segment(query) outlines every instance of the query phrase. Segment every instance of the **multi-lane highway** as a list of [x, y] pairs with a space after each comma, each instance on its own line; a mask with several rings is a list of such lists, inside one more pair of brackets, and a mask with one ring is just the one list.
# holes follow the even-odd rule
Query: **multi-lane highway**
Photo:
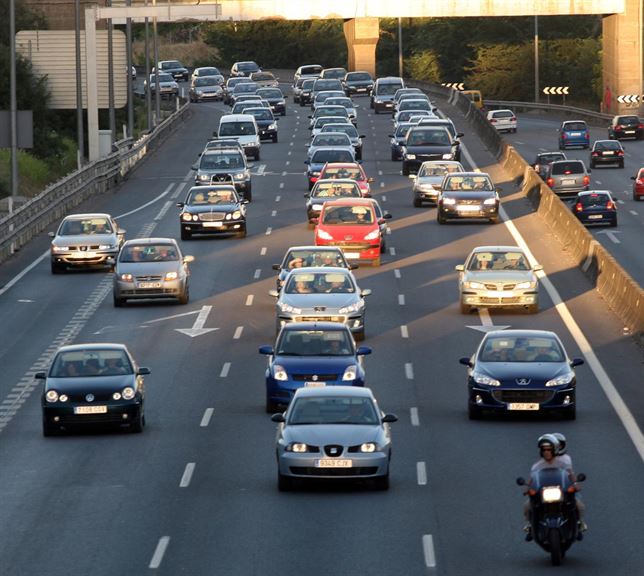
[[[546, 228], [494, 162], [461, 116], [443, 102], [438, 104], [465, 134], [465, 164], [489, 172], [500, 185], [508, 224], [457, 223], [438, 227], [434, 208], [412, 208], [411, 186], [389, 154], [390, 117], [371, 113], [366, 98], [357, 98], [359, 132], [365, 134], [364, 167], [375, 178], [374, 195], [393, 216], [382, 266], [356, 270], [360, 286], [374, 290], [368, 298], [366, 343], [375, 351], [367, 359], [367, 381], [385, 411], [394, 412], [391, 490], [382, 493], [363, 486], [315, 486], [290, 493], [277, 492], [274, 447], [275, 425], [264, 411], [264, 357], [256, 353], [259, 345], [272, 343], [274, 328], [273, 269], [288, 246], [312, 242], [304, 207], [308, 109], [291, 105], [279, 124], [279, 143], [262, 144], [261, 161], [253, 164], [253, 196], [246, 239], [204, 238], [181, 243], [184, 253], [193, 255], [190, 304], [133, 304], [115, 310], [111, 300], [111, 275], [101, 271], [51, 276], [46, 254], [49, 239], [43, 234], [0, 270], [0, 365], [0, 574], [8, 576], [209, 575], [271, 576], [320, 575], [534, 575], [552, 571], [547, 554], [523, 540], [522, 494], [514, 482], [537, 459], [536, 438], [555, 429], [566, 434], [576, 470], [589, 475], [583, 491], [589, 528], [584, 541], [571, 548], [560, 571], [570, 574], [630, 576], [644, 572], [642, 513], [644, 509], [644, 440], [643, 354]], [[531, 418], [467, 420], [465, 370], [457, 360], [472, 353], [489, 325], [555, 330], [572, 356], [585, 356], [586, 364], [578, 368], [578, 416], [575, 422]], [[42, 438], [38, 387], [32, 373], [45, 368], [57, 346], [69, 342], [123, 342], [152, 374], [147, 377], [147, 426], [144, 434], [94, 433]], [[182, 199], [194, 176], [190, 168], [225, 109], [220, 103], [194, 105], [192, 117], [115, 192], [93, 199], [80, 209], [111, 212], [127, 231], [126, 236], [179, 236], [176, 202]], [[540, 313], [459, 314], [455, 268], [475, 245], [524, 242], [544, 269]], [[515, 141], [522, 152], [552, 147], [547, 124], [522, 118]], [[203, 306], [212, 306], [204, 327], [216, 330], [194, 338], [176, 330], [192, 327]], [[622, 214], [620, 239], [625, 243], [629, 214]], [[597, 169], [593, 178], [606, 179], [614, 171]], [[531, 143], [530, 130], [542, 134], [538, 144]]]

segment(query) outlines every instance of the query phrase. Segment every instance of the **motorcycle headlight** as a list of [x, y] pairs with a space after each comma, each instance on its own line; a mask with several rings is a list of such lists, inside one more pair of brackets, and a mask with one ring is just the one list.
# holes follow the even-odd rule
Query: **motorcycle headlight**
[[488, 198], [484, 200], [483, 204], [486, 205], [494, 205], [497, 203], [497, 199], [495, 198]]
[[283, 366], [275, 364], [273, 367], [273, 371], [275, 380], [280, 381], [284, 381], [288, 380], [288, 376], [286, 371]]
[[185, 221], [191, 221], [192, 219], [192, 214], [185, 212], [181, 214], [181, 219]]
[[474, 281], [468, 281], [463, 283], [465, 288], [480, 290], [478, 289], [484, 289], [485, 285], [482, 283]]
[[534, 282], [530, 281], [526, 281], [518, 284], [514, 287], [517, 289], [526, 289], [535, 288], [536, 286], [536, 281]]
[[333, 236], [324, 230], [319, 230], [318, 229], [317, 234], [320, 239], [327, 240], [333, 240]]
[[209, 180], [209, 175], [205, 174], [201, 174], [197, 176], [200, 181], [205, 181]]
[[369, 443], [363, 443], [360, 447], [360, 451], [364, 453], [371, 453], [375, 452], [377, 448], [376, 444], [372, 442], [367, 442]]
[[52, 403], [58, 402], [59, 396], [57, 392], [58, 391], [53, 390], [48, 390], [45, 396], [47, 402]]
[[365, 235], [364, 239], [369, 241], [372, 240], [376, 240], [380, 235], [380, 229], [376, 229], [371, 232], [366, 235]]
[[130, 273], [121, 273], [119, 277], [121, 281], [132, 282], [133, 280], [133, 275]]
[[542, 488], [541, 494], [542, 502], [547, 503], [559, 502], [563, 500], [563, 494], [561, 488], [558, 486], [551, 487], [546, 487]]
[[488, 376], [477, 372], [472, 373], [472, 377], [477, 384], [489, 386], [494, 386], [496, 387], [501, 385], [499, 381]]
[[289, 452], [303, 453], [307, 452], [309, 448], [307, 444], [303, 443], [292, 442], [284, 449]]
[[574, 378], [574, 374], [571, 372], [564, 375], [557, 377], [546, 382], [545, 386], [548, 387], [568, 385], [571, 383]]
[[341, 308], [338, 310], [339, 314], [345, 314], [353, 312], [356, 312], [362, 309], [365, 305], [364, 300], [361, 299], [361, 300], [345, 307]]
[[302, 309], [294, 307], [286, 303], [280, 303], [279, 305], [282, 312], [297, 314], [301, 314]]
[[456, 200], [455, 199], [450, 197], [447, 197], [442, 199], [442, 203], [445, 205], [454, 205], [456, 204]]
[[353, 381], [356, 379], [357, 375], [357, 368], [355, 365], [351, 365], [346, 368], [343, 375], [342, 380], [343, 381]]
[[176, 272], [167, 272], [165, 275], [165, 280], [168, 281], [176, 280], [178, 277], [178, 273]]

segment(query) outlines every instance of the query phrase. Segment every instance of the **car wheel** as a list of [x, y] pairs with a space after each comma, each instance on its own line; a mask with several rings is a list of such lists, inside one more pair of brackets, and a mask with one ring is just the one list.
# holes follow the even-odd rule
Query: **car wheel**
[[113, 299], [113, 303], [114, 307], [123, 307], [125, 303], [125, 299], [123, 298], [117, 297], [114, 293]]
[[492, 224], [498, 224], [500, 220], [498, 216], [494, 216], [496, 217], [490, 218], [489, 222]]
[[482, 416], [482, 411], [477, 407], [473, 406], [469, 406], [468, 409], [468, 416], [470, 420], [480, 420]]
[[360, 149], [360, 151], [356, 153], [356, 159], [358, 160], [362, 160], [362, 152]]
[[389, 471], [387, 474], [374, 478], [374, 485], [376, 490], [385, 491], [389, 489], [390, 485], [389, 476]]
[[278, 135], [273, 135], [272, 137], [272, 141], [273, 143], [277, 143], [278, 141]]
[[460, 305], [460, 310], [461, 314], [470, 314], [471, 310], [471, 306], [468, 305], [461, 302]]
[[381, 240], [380, 253], [382, 253], [380, 254], [385, 253], [386, 249], [386, 243], [383, 238], [382, 242]]
[[54, 274], [59, 274], [63, 273], [64, 269], [63, 267], [56, 263], [52, 261], [51, 264], [51, 273]]
[[184, 305], [188, 304], [189, 300], [189, 287], [187, 283], [182, 293], [178, 296], [178, 301], [180, 305]]
[[405, 176], [409, 176], [409, 169], [408, 165], [404, 162], [403, 161], [402, 170], [402, 175]]
[[184, 240], [189, 240], [193, 237], [192, 236], [191, 232], [182, 228], [181, 231], [181, 239]]
[[617, 227], [617, 220], [615, 217], [615, 219], [611, 221], [610, 226], [611, 227]]
[[397, 161], [398, 159], [396, 154], [392, 151], [391, 154], [391, 160], [393, 161]]
[[558, 146], [559, 150], [564, 150], [564, 147], [560, 142]]
[[423, 207], [422, 206], [422, 201], [418, 198], [415, 197], [413, 201], [413, 206], [417, 208]]
[[374, 105], [374, 108], [375, 114], [379, 114], [379, 110], [377, 106]]
[[624, 162], [622, 161], [619, 166], [619, 168], [623, 169], [624, 167]]
[[259, 150], [258, 150], [255, 155], [254, 157], [255, 161], [259, 161], [260, 159], [260, 154]]
[[278, 491], [283, 492], [291, 491], [293, 488], [293, 479], [287, 476], [282, 475], [278, 473]]
[[278, 404], [277, 404], [270, 400], [271, 399], [267, 396], [266, 400], [265, 409], [266, 413], [271, 414], [277, 413], [279, 411]]
[[249, 203], [252, 202], [252, 189], [250, 185], [249, 185], [245, 192], [243, 196]]
[[594, 162], [591, 162], [590, 165], [591, 169], [594, 169], [596, 167]]
[[437, 214], [437, 221], [439, 225], [443, 225], [446, 223], [446, 219], [440, 214], [440, 208], [437, 210], [439, 210]]
[[130, 425], [130, 431], [133, 433], [142, 433], [145, 425], [145, 418], [140, 409], [138, 416]]

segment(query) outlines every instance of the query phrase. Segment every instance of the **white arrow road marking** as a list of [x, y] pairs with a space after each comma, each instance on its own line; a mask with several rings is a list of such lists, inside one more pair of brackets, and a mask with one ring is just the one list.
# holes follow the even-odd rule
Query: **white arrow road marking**
[[193, 311], [187, 312], [156, 319], [152, 320], [146, 321], [143, 326], [146, 324], [150, 324], [154, 323], [168, 320], [185, 316], [193, 315], [194, 314], [198, 314], [199, 310], [195, 310]]
[[203, 306], [196, 319], [192, 327], [187, 329], [174, 329], [191, 337], [199, 336], [219, 329], [220, 328], [204, 328], [205, 323], [212, 309], [212, 306]]
[[612, 242], [616, 244], [620, 244], [622, 242], [617, 238], [616, 234], [621, 232], [616, 232], [604, 230], [597, 233], [600, 234], [605, 234]]
[[478, 312], [481, 322], [481, 326], [466, 326], [469, 328], [480, 331], [486, 333], [495, 330], [504, 330], [511, 327], [509, 325], [497, 326], [494, 325], [489, 313], [489, 311], [485, 308], [480, 308]]

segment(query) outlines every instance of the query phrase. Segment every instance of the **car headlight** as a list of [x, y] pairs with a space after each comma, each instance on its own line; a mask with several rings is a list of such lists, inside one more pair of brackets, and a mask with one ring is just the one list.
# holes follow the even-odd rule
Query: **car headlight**
[[133, 280], [133, 275], [130, 273], [123, 273], [119, 275], [119, 279], [123, 281], [130, 282], [134, 281]]
[[48, 390], [45, 396], [47, 402], [51, 403], [55, 403], [59, 400], [59, 396], [56, 390]]
[[357, 368], [355, 365], [351, 365], [346, 368], [343, 375], [342, 380], [343, 381], [353, 381], [356, 379], [357, 375]]
[[320, 239], [327, 240], [333, 240], [333, 236], [324, 230], [322, 230], [318, 229], [317, 234]]
[[273, 367], [273, 371], [275, 380], [280, 381], [284, 381], [288, 380], [288, 376], [286, 371], [283, 366], [275, 364]]
[[292, 442], [286, 446], [285, 450], [289, 452], [303, 453], [308, 451], [309, 448], [307, 444], [303, 443]]
[[250, 147], [255, 145], [255, 143], [253, 142], [245, 142], [241, 144], [243, 145], [241, 146], [246, 147]]
[[284, 312], [296, 314], [300, 314], [302, 310], [299, 308], [294, 307], [286, 303], [283, 302], [279, 304], [279, 306], [281, 311]]
[[110, 244], [102, 244], [104, 245], [99, 245], [99, 250], [105, 250], [112, 249], [116, 248], [116, 245]]
[[239, 180], [243, 180], [245, 177], [246, 176], [244, 172], [242, 172], [234, 174], [234, 179]]
[[551, 486], [549, 487], [544, 487], [541, 493], [542, 501], [545, 503], [560, 502], [563, 498], [563, 494], [560, 486]]
[[377, 447], [376, 443], [370, 442], [365, 443], [361, 444], [360, 448], [360, 452], [367, 453], [372, 453], [376, 451]]
[[60, 246], [52, 245], [52, 251], [55, 252], [62, 252], [67, 251], [69, 250], [69, 246]]
[[276, 123], [273, 123], [269, 125], [267, 129], [270, 130], [276, 130], [277, 128], [277, 127]]
[[375, 229], [364, 237], [364, 239], [369, 241], [372, 240], [376, 240], [380, 235], [380, 231], [379, 229]]
[[319, 177], [320, 173], [319, 169], [318, 171], [311, 171], [310, 174], [311, 177]]
[[569, 385], [574, 378], [574, 373], [570, 372], [566, 374], [547, 381], [545, 385], [547, 387], [558, 386]]
[[312, 204], [311, 207], [312, 210], [315, 211], [321, 211], [322, 209], [322, 204]]
[[241, 218], [241, 214], [242, 215], [240, 210], [235, 210], [232, 214], [232, 219], [237, 219]]
[[285, 100], [280, 100], [276, 102], [276, 105], [283, 105], [285, 104]]
[[167, 281], [176, 280], [178, 277], [178, 273], [176, 272], [167, 272], [165, 275], [165, 280]]
[[197, 96], [201, 96], [203, 95], [203, 91], [199, 90], [196, 92]]
[[517, 284], [515, 287], [517, 289], [526, 289], [535, 288], [537, 284], [537, 282], [536, 281], [532, 282], [533, 281], [528, 281]]
[[481, 373], [475, 372], [472, 373], [472, 377], [476, 383], [489, 386], [501, 386], [499, 381]]
[[191, 221], [192, 219], [192, 214], [185, 212], [181, 214], [181, 219], [185, 221]]
[[464, 283], [464, 288], [474, 289], [477, 290], [484, 289], [485, 285], [482, 283], [474, 281], [467, 281], [465, 282]]
[[199, 176], [198, 174], [198, 179], [201, 181], [206, 181], [210, 178], [208, 174], [200, 174]]
[[446, 153], [442, 155], [442, 159], [446, 160], [450, 160], [453, 159], [454, 156], [453, 153]]
[[445, 205], [454, 205], [456, 204], [456, 200], [455, 199], [450, 197], [447, 197], [442, 199], [442, 203]]
[[133, 387], [128, 386], [123, 389], [121, 393], [123, 399], [128, 400], [132, 400], [135, 396], [135, 391]]
[[341, 308], [338, 310], [339, 314], [345, 314], [353, 312], [356, 312], [362, 309], [365, 305], [364, 300], [360, 300], [350, 305], [345, 307]]
[[497, 199], [495, 198], [488, 198], [484, 200], [483, 204], [486, 205], [494, 205], [497, 203]]
[[416, 159], [416, 155], [415, 154], [411, 154], [405, 153], [405, 158], [408, 159], [412, 160]]

